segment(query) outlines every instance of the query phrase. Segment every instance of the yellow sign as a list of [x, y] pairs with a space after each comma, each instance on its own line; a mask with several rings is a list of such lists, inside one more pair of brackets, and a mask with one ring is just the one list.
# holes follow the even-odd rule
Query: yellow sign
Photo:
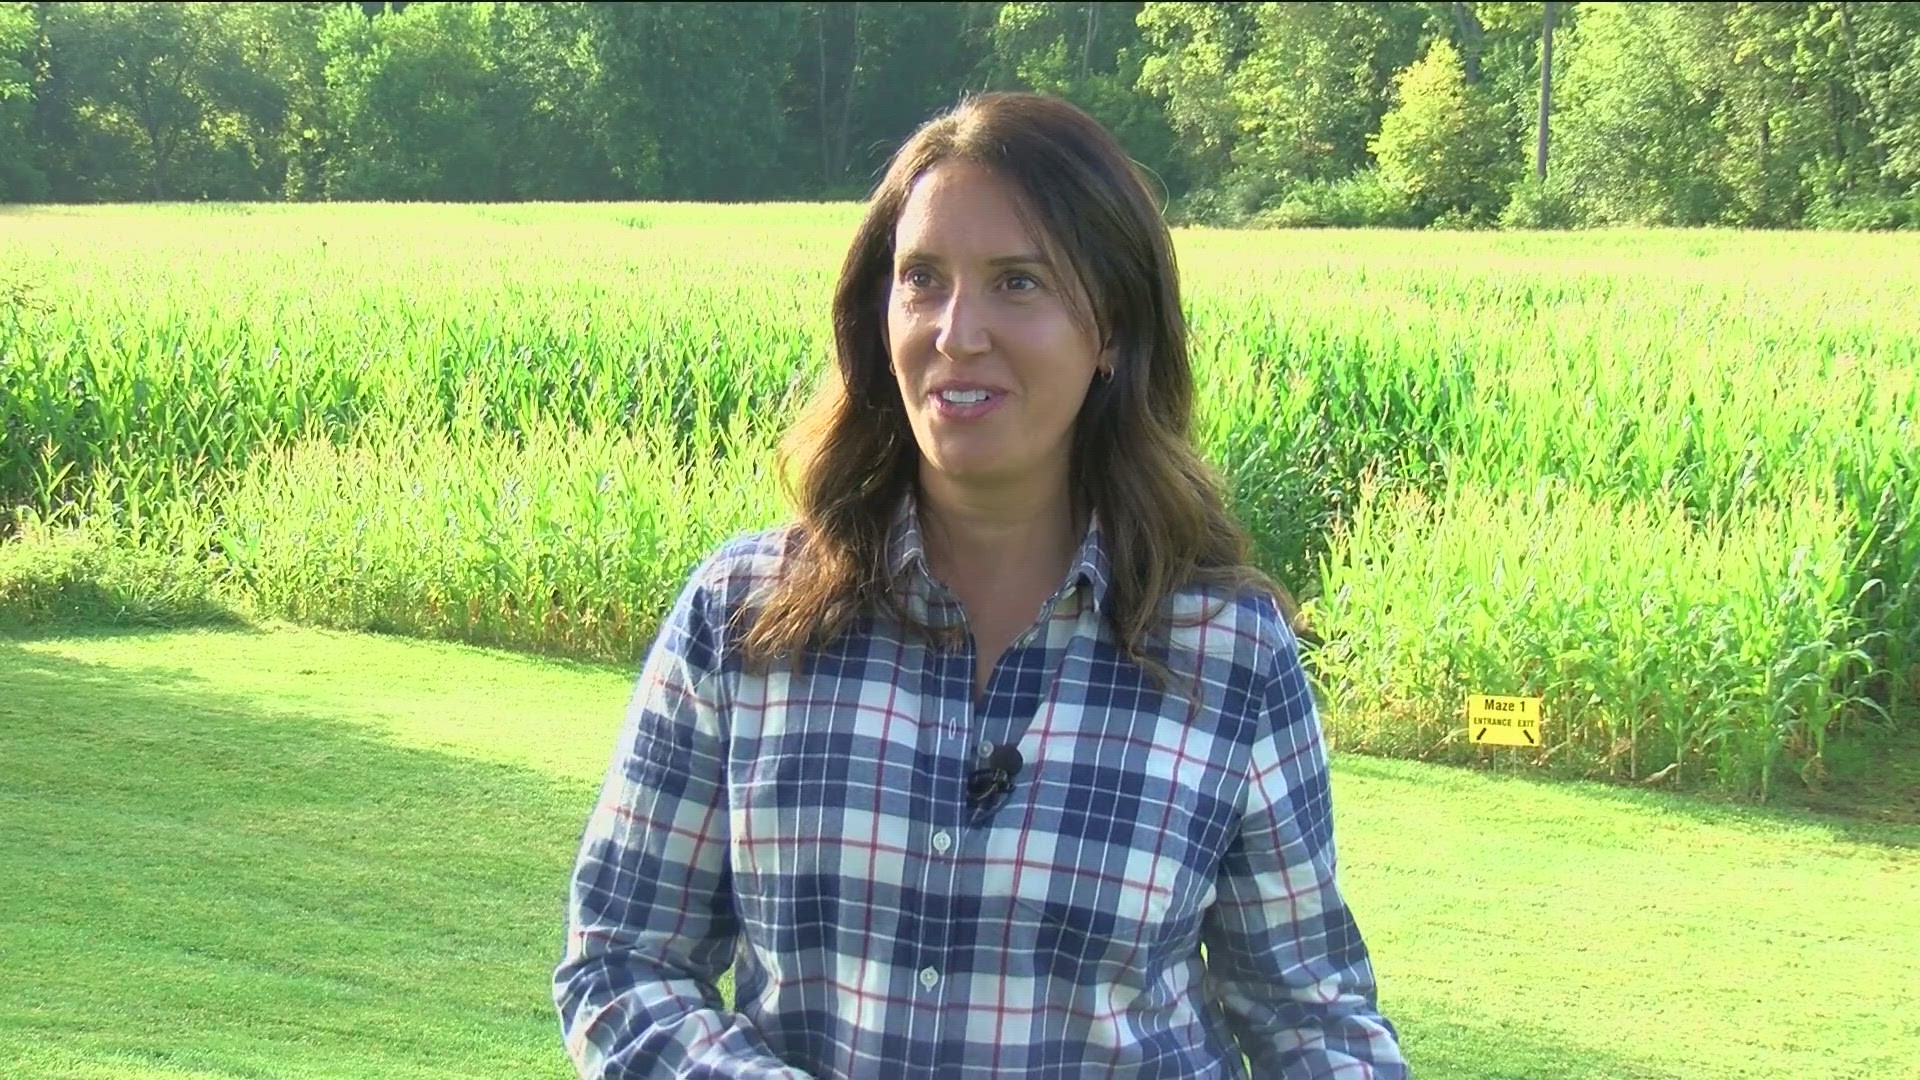
[[1540, 746], [1540, 726], [1543, 716], [1541, 698], [1497, 696], [1476, 694], [1467, 698], [1468, 731], [1471, 743], [1525, 746]]

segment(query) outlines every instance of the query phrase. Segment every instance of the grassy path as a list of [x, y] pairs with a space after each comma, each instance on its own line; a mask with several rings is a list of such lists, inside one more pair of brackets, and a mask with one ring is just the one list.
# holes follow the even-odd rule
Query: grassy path
[[[411, 641], [288, 629], [0, 639], [0, 1076], [112, 1078], [565, 1077], [546, 984], [559, 944], [565, 874], [632, 681], [629, 672]], [[1920, 1063], [1920, 826], [1727, 807], [1665, 793], [1546, 783], [1341, 755], [1333, 764], [1342, 878], [1376, 956], [1384, 1011], [1401, 1027], [1417, 1076], [1488, 1079], [1913, 1076]]]

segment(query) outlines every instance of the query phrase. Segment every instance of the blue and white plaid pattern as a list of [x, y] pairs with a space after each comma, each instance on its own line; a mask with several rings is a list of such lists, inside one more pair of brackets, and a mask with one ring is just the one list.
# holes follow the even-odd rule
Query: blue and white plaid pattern
[[[1110, 595], [1109, 567], [1096, 514], [1065, 582], [999, 661], [983, 701], [973, 702], [975, 655], [968, 637], [930, 647], [876, 615], [809, 660], [804, 677], [784, 663], [758, 678], [743, 672], [731, 616], [777, 573], [791, 534], [784, 528], [733, 537], [701, 565], [679, 597], [649, 655], [572, 876], [566, 953], [554, 976], [565, 1046], [584, 1077], [788, 1080], [1086, 1080], [1215, 1080], [1253, 1078], [1405, 1078], [1396, 1029], [1377, 1011], [1373, 970], [1360, 932], [1336, 884], [1328, 778], [1321, 730], [1292, 635], [1269, 598], [1240, 595], [1205, 623], [1176, 631], [1165, 661], [1185, 694], [1162, 695], [1101, 623]], [[964, 626], [960, 603], [929, 575], [911, 495], [892, 521], [890, 562], [911, 611], [935, 626]], [[1009, 796], [984, 815], [969, 809], [964, 784], [990, 746], [1015, 743], [1025, 763]], [[1179, 621], [1192, 622], [1223, 598], [1194, 588], [1176, 597]], [[727, 1011], [714, 983], [732, 964], [736, 1008]]]

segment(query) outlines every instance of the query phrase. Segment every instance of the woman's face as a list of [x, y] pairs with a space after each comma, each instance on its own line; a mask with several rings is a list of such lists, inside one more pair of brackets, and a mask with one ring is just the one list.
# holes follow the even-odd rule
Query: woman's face
[[[895, 227], [895, 255], [888, 297], [887, 346], [923, 463], [951, 482], [1002, 488], [1066, 482], [1073, 424], [1101, 359], [1095, 336], [1072, 317], [1075, 284], [1049, 265], [1017, 216], [1017, 190], [979, 166], [951, 160], [930, 168], [915, 182]], [[963, 391], [957, 401], [942, 390]]]

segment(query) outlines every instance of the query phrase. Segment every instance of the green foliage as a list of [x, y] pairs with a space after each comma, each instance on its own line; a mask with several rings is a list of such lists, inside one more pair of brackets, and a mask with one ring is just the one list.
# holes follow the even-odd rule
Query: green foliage
[[1229, 90], [1230, 76], [1244, 56], [1251, 31], [1250, 6], [1229, 4], [1145, 3], [1136, 20], [1148, 51], [1143, 61], [1138, 87], [1163, 102], [1170, 127], [1178, 134], [1189, 160], [1205, 175], [1217, 178], [1231, 170], [1235, 145], [1239, 137], [1239, 110]]
[[592, 95], [599, 104], [598, 131], [607, 158], [629, 194], [649, 198], [735, 200], [763, 193], [777, 168], [782, 130], [779, 103], [790, 22], [786, 10], [765, 4], [648, 3], [587, 5], [587, 20], [594, 46]]
[[1395, 105], [1383, 116], [1378, 133], [1367, 143], [1378, 161], [1382, 183], [1403, 193], [1417, 217], [1427, 222], [1449, 213], [1470, 220], [1485, 220], [1498, 213], [1513, 158], [1511, 145], [1500, 126], [1490, 98], [1480, 88], [1468, 85], [1457, 51], [1446, 39], [1436, 39], [1423, 57], [1395, 78]]
[[1412, 58], [1428, 16], [1420, 5], [1347, 3], [1226, 5], [1149, 3], [1138, 20], [1151, 53], [1143, 66], [1140, 87], [1164, 101], [1170, 122], [1203, 167], [1217, 176], [1261, 175], [1280, 191], [1301, 180], [1338, 178], [1367, 165], [1366, 137], [1385, 110], [1392, 73]]
[[1169, 198], [1179, 197], [1189, 186], [1190, 167], [1162, 107], [1137, 89], [1147, 51], [1136, 23], [1144, 4], [1136, 3], [1002, 3], [992, 33], [993, 89], [1027, 89], [1071, 100], [1104, 124], [1133, 158], [1158, 178]]
[[48, 187], [37, 160], [39, 153], [30, 134], [34, 89], [30, 67], [38, 37], [38, 25], [33, 7], [26, 2], [0, 2], [0, 202], [37, 200], [45, 197]]
[[1279, 178], [1283, 183], [1341, 178], [1369, 165], [1368, 134], [1376, 130], [1387, 107], [1394, 74], [1414, 57], [1428, 17], [1420, 5], [1367, 3], [1255, 4], [1255, 24], [1246, 58], [1230, 80], [1232, 97], [1239, 110], [1242, 138], [1236, 146], [1235, 162]]
[[1920, 197], [1920, 8], [1907, 4], [1883, 3], [1821, 5], [1834, 10], [1820, 28], [1830, 39], [1837, 39], [1848, 61], [1845, 66], [1855, 84], [1861, 109], [1853, 124], [1867, 130], [1867, 162], [1878, 164], [1879, 177], [1889, 191]]
[[[1912, 255], [1897, 237], [1599, 233], [1570, 236], [1200, 232], [1178, 236], [1198, 383], [1194, 436], [1222, 473], [1263, 567], [1343, 621], [1317, 626], [1332, 661], [1344, 637], [1369, 669], [1349, 679], [1323, 667], [1335, 737], [1359, 738], [1381, 694], [1437, 724], [1446, 666], [1541, 680], [1632, 708], [1622, 691], [1657, 660], [1685, 693], [1654, 699], [1658, 726], [1634, 735], [1635, 776], [1674, 759], [1737, 787], [1821, 760], [1825, 744], [1909, 711], [1920, 640], [1920, 448], [1908, 434], [1920, 410]], [[22, 519], [70, 529], [163, 588], [258, 614], [631, 661], [691, 561], [727, 534], [780, 520], [771, 442], [830, 352], [822, 252], [853, 223], [858, 206], [261, 207], [243, 215], [206, 208], [10, 214], [37, 316], [1, 321], [0, 470], [0, 506], [30, 506]], [[1453, 591], [1471, 587], [1489, 596], [1498, 632], [1444, 625]], [[1368, 209], [1388, 188], [1377, 179], [1330, 185], [1311, 205]], [[1601, 767], [1598, 720], [1550, 764], [1573, 775]], [[1574, 660], [1555, 654], [1584, 628], [1610, 646]], [[1368, 532], [1352, 525], [1371, 481], [1397, 494], [1368, 504]], [[1700, 631], [1642, 647], [1649, 626], [1687, 627]]]
[[956, 103], [965, 91], [984, 87], [988, 77], [997, 3], [893, 2], [848, 4], [829, 1], [802, 5], [788, 92], [798, 120], [793, 130], [796, 146], [820, 141], [823, 179], [861, 199], [869, 192], [892, 149], [925, 120]]
[[[1588, 773], [1632, 780], [1677, 762], [1684, 778], [1709, 773], [1764, 800], [1777, 782], [1784, 746], [1806, 748], [1802, 763], [1817, 759], [1835, 716], [1870, 714], [1871, 632], [1852, 611], [1860, 555], [1854, 521], [1812, 490], [1700, 524], [1680, 508], [1598, 499], [1545, 478], [1530, 491], [1493, 492], [1470, 483], [1450, 488], [1438, 504], [1423, 494], [1364, 491], [1325, 571], [1313, 625], [1329, 642], [1313, 658], [1317, 674], [1354, 720], [1343, 746], [1465, 763], [1476, 759], [1454, 721], [1460, 701], [1489, 687], [1543, 698], [1562, 756], [1581, 759]], [[1617, 574], [1623, 565], [1646, 568], [1645, 573]]]
[[1709, 224], [1778, 227], [1805, 223], [1816, 204], [1825, 207], [1820, 220], [1833, 220], [1833, 206], [1897, 198], [1920, 176], [1902, 150], [1913, 131], [1915, 60], [1920, 21], [1904, 4], [1807, 3], [1803, 4], [1655, 4], [1593, 5], [1567, 43], [1559, 111], [1554, 119], [1555, 169], [1568, 172], [1581, 220], [1591, 223]]
[[[36, 152], [50, 185], [26, 184], [24, 194], [72, 201], [180, 198], [606, 199], [639, 195], [691, 199], [862, 195], [878, 162], [911, 128], [979, 82], [998, 5], [973, 3], [585, 4], [478, 3], [359, 5], [302, 2], [277, 4], [46, 4], [45, 44], [23, 92], [0, 90], [0, 147], [6, 147], [8, 115], [32, 115], [23, 143]], [[1139, 62], [1122, 58], [1105, 77], [1115, 109], [1136, 114], [1128, 133], [1151, 143], [1158, 114], [1145, 98], [1117, 89]], [[0, 18], [0, 87], [18, 9]], [[29, 155], [0, 155], [0, 170], [23, 169]], [[1172, 147], [1163, 121], [1157, 139]]]
[[1559, 179], [1559, 174], [1553, 174], [1544, 182], [1529, 172], [1511, 187], [1505, 207], [1500, 211], [1499, 222], [1502, 228], [1527, 230], [1562, 229], [1575, 225], [1575, 213], [1571, 197]]
[[1594, 7], [1561, 46], [1563, 76], [1555, 81], [1556, 105], [1552, 123], [1553, 171], [1567, 175], [1582, 221], [1598, 224], [1631, 223], [1697, 225], [1713, 221], [1726, 198], [1725, 185], [1708, 167], [1714, 143], [1711, 106], [1692, 91], [1678, 44], [1677, 26], [1686, 18], [1673, 6], [1611, 4]]
[[[1033, 89], [1078, 103], [1111, 129], [1169, 199], [1175, 220], [1199, 223], [1318, 220], [1347, 198], [1333, 185], [1376, 168], [1404, 190], [1420, 222], [1485, 226], [1508, 198], [1537, 124], [1543, 4], [1516, 0], [1399, 3], [869, 2], [698, 3], [116, 3], [25, 4], [0, 0], [0, 152], [0, 198], [70, 201], [161, 199], [861, 199], [894, 146], [927, 117], [978, 89]], [[1815, 0], [1781, 4], [1555, 4], [1558, 41], [1551, 167], [1567, 205], [1513, 219], [1538, 224], [1726, 224], [1753, 227], [1899, 220], [1898, 203], [1920, 189], [1920, 7]], [[1427, 92], [1395, 104], [1395, 85], [1437, 42], [1456, 56], [1457, 66], [1426, 60]]]
[[[162, 626], [200, 625], [234, 621], [233, 614], [213, 599], [214, 575], [187, 552], [128, 544], [126, 533], [116, 525], [110, 508], [99, 514], [61, 523], [22, 507], [11, 527], [12, 539], [0, 545], [0, 625], [19, 627], [119, 624]], [[80, 515], [65, 513], [55, 517], [71, 519]]]
[[483, 121], [482, 108], [498, 81], [486, 24], [487, 8], [469, 4], [412, 4], [402, 11], [367, 21], [353, 7], [334, 7], [320, 33], [332, 135], [325, 171], [325, 191], [330, 197], [349, 199], [486, 199], [502, 195], [494, 128]]
[[271, 16], [263, 4], [67, 3], [42, 5], [46, 53], [44, 72], [35, 88], [37, 132], [52, 197], [59, 199], [242, 199], [267, 197], [284, 178], [284, 163], [276, 156], [287, 91], [251, 32]]
[[1247, 225], [1261, 209], [1281, 195], [1280, 183], [1276, 178], [1253, 169], [1237, 169], [1206, 186], [1191, 190], [1173, 205], [1169, 214], [1169, 221], [1182, 225], [1236, 228]]
[[1369, 169], [1357, 174], [1336, 180], [1307, 181], [1293, 187], [1278, 204], [1254, 216], [1253, 224], [1266, 227], [1285, 228], [1335, 227], [1340, 228], [1408, 228], [1416, 225], [1416, 213], [1403, 188], [1385, 181], [1379, 170]]
[[1816, 201], [1808, 210], [1806, 224], [1817, 229], [1866, 230], [1920, 229], [1920, 195], [1903, 197], [1869, 194]]
[[505, 198], [568, 200], [606, 198], [629, 191], [616, 176], [608, 156], [623, 139], [650, 140], [646, 132], [624, 131], [610, 124], [598, 87], [605, 71], [590, 8], [578, 3], [507, 3], [493, 6], [487, 25], [499, 78], [485, 102], [485, 121], [495, 133]]
[[598, 422], [578, 428], [540, 416], [505, 439], [463, 414], [445, 431], [381, 417], [366, 424], [346, 447], [315, 437], [255, 461], [225, 500], [226, 526], [215, 536], [217, 559], [232, 570], [230, 585], [255, 611], [317, 625], [368, 629], [620, 661], [642, 654], [686, 575], [715, 544], [758, 523], [777, 496], [763, 463], [771, 455], [769, 430], [744, 434], [744, 413], [734, 413], [732, 431], [704, 428], [684, 451], [675, 432], [659, 425], [627, 433]]
[[[73, 531], [47, 534], [38, 529], [23, 530], [17, 522], [13, 528], [15, 539], [0, 548], [0, 619], [14, 625], [35, 625], [63, 608], [80, 607], [71, 596], [97, 576], [96, 565], [100, 558], [99, 546]], [[86, 612], [99, 617], [111, 617], [111, 612]]]

